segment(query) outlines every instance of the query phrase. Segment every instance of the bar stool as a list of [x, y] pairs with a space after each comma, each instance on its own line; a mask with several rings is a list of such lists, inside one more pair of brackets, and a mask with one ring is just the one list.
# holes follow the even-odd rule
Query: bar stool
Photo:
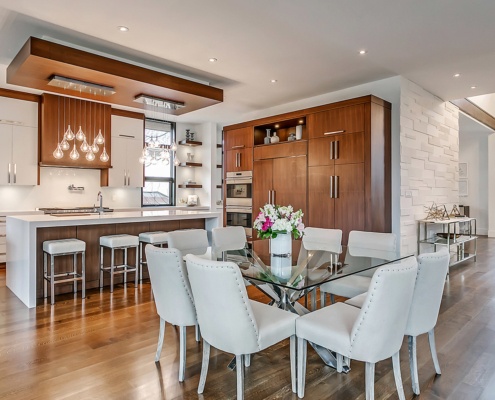
[[[100, 236], [100, 290], [103, 286], [103, 273], [106, 272], [110, 273], [110, 292], [113, 293], [114, 281], [114, 274], [124, 274], [124, 286], [127, 282], [127, 272], [135, 272], [135, 286], [137, 289], [138, 281], [138, 273], [139, 267], [138, 256], [139, 240], [138, 236], [123, 234], [117, 235]], [[135, 248], [136, 252], [135, 267], [127, 264], [128, 260], [127, 253], [129, 248]], [[124, 262], [122, 265], [115, 265], [115, 250], [123, 250]], [[111, 262], [110, 266], [104, 266], [104, 249], [107, 248], [111, 250]]]
[[153, 232], [145, 232], [139, 234], [139, 269], [140, 267], [139, 276], [139, 280], [142, 281], [143, 277], [142, 278], [143, 272], [143, 266], [147, 265], [147, 261], [143, 261], [143, 244], [151, 244], [158, 247], [163, 247], [168, 241], [168, 233], [163, 231], [157, 231]]
[[[43, 244], [44, 266], [44, 298], [47, 298], [47, 283], [50, 282], [51, 302], [52, 306], [55, 302], [54, 300], [55, 292], [55, 284], [73, 282], [74, 288], [74, 293], [77, 293], [77, 282], [82, 280], [82, 298], [85, 298], [85, 258], [86, 242], [74, 238], [72, 239], [65, 239], [44, 241]], [[55, 258], [56, 256], [73, 255], [73, 270], [62, 272], [56, 274], [54, 264]], [[81, 273], [77, 273], [77, 255], [82, 253]], [[50, 255], [50, 272], [48, 275], [48, 255]]]

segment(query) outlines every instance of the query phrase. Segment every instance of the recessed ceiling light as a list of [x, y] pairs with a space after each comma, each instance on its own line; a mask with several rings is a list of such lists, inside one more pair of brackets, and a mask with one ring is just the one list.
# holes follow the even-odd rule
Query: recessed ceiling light
[[271, 83], [275, 83], [278, 81], [275, 79], [271, 79]]
[[304, 120], [299, 120], [298, 122], [299, 124], [303, 124]]
[[459, 77], [460, 77], [460, 73], [457, 73], [452, 76], [456, 78]]
[[471, 89], [476, 89], [478, 87], [474, 86], [471, 86]]
[[363, 55], [367, 53], [367, 51], [365, 50], [360, 50], [359, 53], [361, 55]]
[[279, 128], [279, 124], [275, 124], [274, 126], [275, 128]]
[[118, 28], [121, 32], [125, 32], [129, 31], [129, 28], [125, 26], [118, 26]]
[[217, 61], [217, 58], [212, 58], [214, 57], [210, 58], [209, 57], [209, 62], [212, 62], [213, 63]]

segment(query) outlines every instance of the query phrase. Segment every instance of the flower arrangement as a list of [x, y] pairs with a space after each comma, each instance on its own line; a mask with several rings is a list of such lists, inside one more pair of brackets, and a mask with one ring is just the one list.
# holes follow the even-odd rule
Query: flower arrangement
[[292, 206], [282, 206], [269, 204], [265, 204], [264, 208], [260, 208], [260, 212], [254, 222], [254, 228], [257, 232], [257, 236], [264, 239], [269, 238], [276, 238], [278, 234], [292, 234], [295, 239], [302, 237], [304, 230], [304, 225], [302, 222], [303, 215], [302, 210], [294, 211]]

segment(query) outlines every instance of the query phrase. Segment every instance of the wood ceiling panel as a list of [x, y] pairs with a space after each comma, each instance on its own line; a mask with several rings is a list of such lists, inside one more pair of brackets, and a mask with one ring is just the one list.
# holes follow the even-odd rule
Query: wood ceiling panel
[[[223, 101], [223, 90], [213, 87], [144, 68], [47, 41], [31, 36], [7, 68], [7, 83], [52, 92], [120, 105], [146, 109], [145, 105], [134, 101], [136, 96], [143, 94], [184, 103], [186, 107], [166, 113], [179, 115], [216, 104]], [[49, 79], [53, 75], [57, 75], [107, 86], [111, 86], [115, 88], [116, 93], [109, 96], [101, 96], [69, 90], [48, 85]]]

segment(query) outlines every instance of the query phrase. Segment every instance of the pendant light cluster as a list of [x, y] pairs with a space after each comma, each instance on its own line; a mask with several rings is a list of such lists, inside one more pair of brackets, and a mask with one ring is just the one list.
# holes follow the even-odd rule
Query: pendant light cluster
[[[60, 104], [60, 96], [58, 96], [58, 135], [57, 146], [52, 155], [57, 159], [64, 158], [64, 151], [68, 151], [72, 148], [69, 154], [70, 158], [75, 161], [80, 157], [77, 147], [79, 142], [81, 142], [79, 149], [85, 156], [86, 160], [90, 161], [94, 161], [102, 145], [102, 151], [99, 157], [100, 161], [105, 162], [109, 162], [109, 157], [105, 147], [105, 133], [106, 135], [105, 119], [102, 115], [103, 105], [90, 102], [84, 102], [85, 133], [82, 128], [82, 100], [79, 99], [79, 113], [75, 109], [71, 114], [71, 101], [69, 98], [68, 113], [66, 120], [66, 97], [63, 98], [63, 129], [65, 129], [62, 140], [60, 142], [60, 123], [61, 119]], [[103, 134], [100, 126], [96, 134], [96, 125], [97, 115], [101, 116], [99, 121], [103, 120]], [[74, 122], [73, 126], [76, 127], [77, 114], [79, 114], [79, 128], [75, 134], [71, 127], [71, 122]], [[86, 108], [89, 103], [89, 112]]]

